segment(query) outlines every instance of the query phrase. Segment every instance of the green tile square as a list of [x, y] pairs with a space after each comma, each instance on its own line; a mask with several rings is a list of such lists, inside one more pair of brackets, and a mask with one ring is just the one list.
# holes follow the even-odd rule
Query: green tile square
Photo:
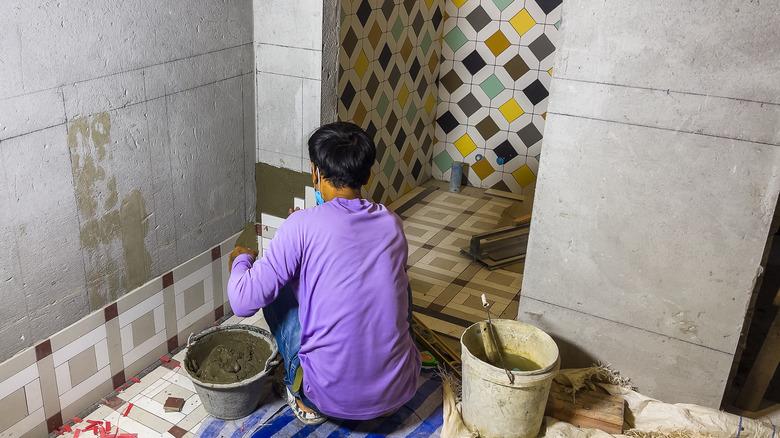
[[343, 6], [340, 11], [340, 25], [344, 26], [343, 25], [343, 24], [347, 16], [346, 12], [344, 11]]
[[451, 31], [444, 36], [444, 40], [450, 47], [454, 51], [456, 51], [465, 44], [469, 40], [461, 30], [456, 25]]
[[510, 5], [516, 1], [514, 0], [493, 0], [493, 3], [502, 11], [508, 7]]
[[427, 56], [430, 47], [432, 43], [432, 40], [428, 31], [426, 31], [421, 41], [420, 46], [423, 50], [423, 54]]
[[392, 156], [393, 155], [388, 154], [386, 163], [383, 169], [383, 171], [387, 177], [389, 179], [390, 179], [396, 163]]
[[410, 126], [413, 125], [413, 122], [416, 116], [418, 109], [413, 101], [412, 100], [406, 114], [406, 119]]
[[504, 85], [500, 81], [494, 73], [479, 85], [489, 98], [492, 99], [505, 89]]
[[389, 100], [385, 93], [383, 91], [382, 93], [376, 107], [377, 111], [380, 116], [380, 117], [384, 117], [385, 114], [389, 104]]
[[448, 152], [445, 150], [433, 158], [433, 161], [442, 173], [450, 169], [452, 164], [454, 161]]
[[556, 30], [560, 30], [561, 25], [562, 21], [562, 19], [559, 19], [554, 25], [556, 29]]
[[399, 15], [396, 19], [391, 30], [391, 32], [395, 41], [398, 42], [404, 28], [403, 22]]

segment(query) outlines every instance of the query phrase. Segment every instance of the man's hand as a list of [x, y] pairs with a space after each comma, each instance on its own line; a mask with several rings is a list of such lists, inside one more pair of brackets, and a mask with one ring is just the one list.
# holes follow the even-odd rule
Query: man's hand
[[256, 258], [257, 254], [254, 250], [240, 246], [236, 246], [232, 252], [229, 257], [229, 272], [233, 271], [232, 270], [232, 265], [236, 257], [241, 254], [248, 254], [255, 258]]

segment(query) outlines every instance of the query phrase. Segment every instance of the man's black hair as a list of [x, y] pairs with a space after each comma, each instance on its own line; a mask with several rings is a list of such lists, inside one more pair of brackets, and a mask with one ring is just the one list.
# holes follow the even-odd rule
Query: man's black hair
[[322, 126], [313, 133], [308, 141], [309, 155], [311, 160], [319, 170], [321, 178], [326, 179], [337, 189], [346, 187], [357, 189], [366, 184], [370, 176], [371, 168], [376, 157], [376, 148], [374, 142], [366, 132], [358, 126], [349, 122], [336, 122]]

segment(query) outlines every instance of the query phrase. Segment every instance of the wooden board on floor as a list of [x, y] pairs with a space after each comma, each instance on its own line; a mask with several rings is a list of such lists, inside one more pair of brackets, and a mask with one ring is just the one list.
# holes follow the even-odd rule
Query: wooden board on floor
[[523, 201], [526, 197], [523, 195], [513, 193], [499, 190], [491, 189], [487, 189], [485, 192], [486, 195], [497, 196], [515, 200], [519, 201]]
[[621, 434], [624, 420], [624, 400], [620, 397], [586, 389], [580, 389], [573, 398], [572, 394], [566, 393], [560, 385], [553, 381], [551, 387], [545, 411], [545, 415], [567, 422], [580, 427], [599, 429], [611, 434]]

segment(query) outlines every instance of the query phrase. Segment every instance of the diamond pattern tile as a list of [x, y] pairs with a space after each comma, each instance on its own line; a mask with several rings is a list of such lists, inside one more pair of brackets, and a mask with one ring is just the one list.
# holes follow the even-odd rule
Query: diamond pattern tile
[[446, 6], [441, 62], [434, 65], [440, 70], [438, 93], [423, 100], [426, 112], [431, 102], [435, 101], [436, 133], [438, 141], [434, 142], [432, 174], [435, 178], [447, 179], [449, 166], [438, 166], [435, 162], [447, 164], [445, 158], [464, 161], [472, 167], [468, 183], [484, 188], [495, 187], [520, 193], [533, 193], [542, 140], [555, 46], [559, 36], [561, 0], [450, 0]]
[[[445, 0], [341, 0], [341, 29], [340, 34], [338, 119], [357, 123], [373, 136], [377, 149], [377, 156], [370, 181], [365, 186], [365, 195], [378, 202], [392, 201], [416, 186], [432, 173], [432, 146], [438, 118], [436, 109], [439, 93], [439, 65], [441, 58]], [[452, 33], [445, 43], [449, 47], [468, 41], [461, 30]], [[453, 118], [445, 120], [457, 126], [460, 122]]]
[[463, 63], [464, 67], [468, 70], [471, 75], [476, 75], [486, 64], [485, 60], [481, 57], [479, 53], [475, 50], [463, 59]]

